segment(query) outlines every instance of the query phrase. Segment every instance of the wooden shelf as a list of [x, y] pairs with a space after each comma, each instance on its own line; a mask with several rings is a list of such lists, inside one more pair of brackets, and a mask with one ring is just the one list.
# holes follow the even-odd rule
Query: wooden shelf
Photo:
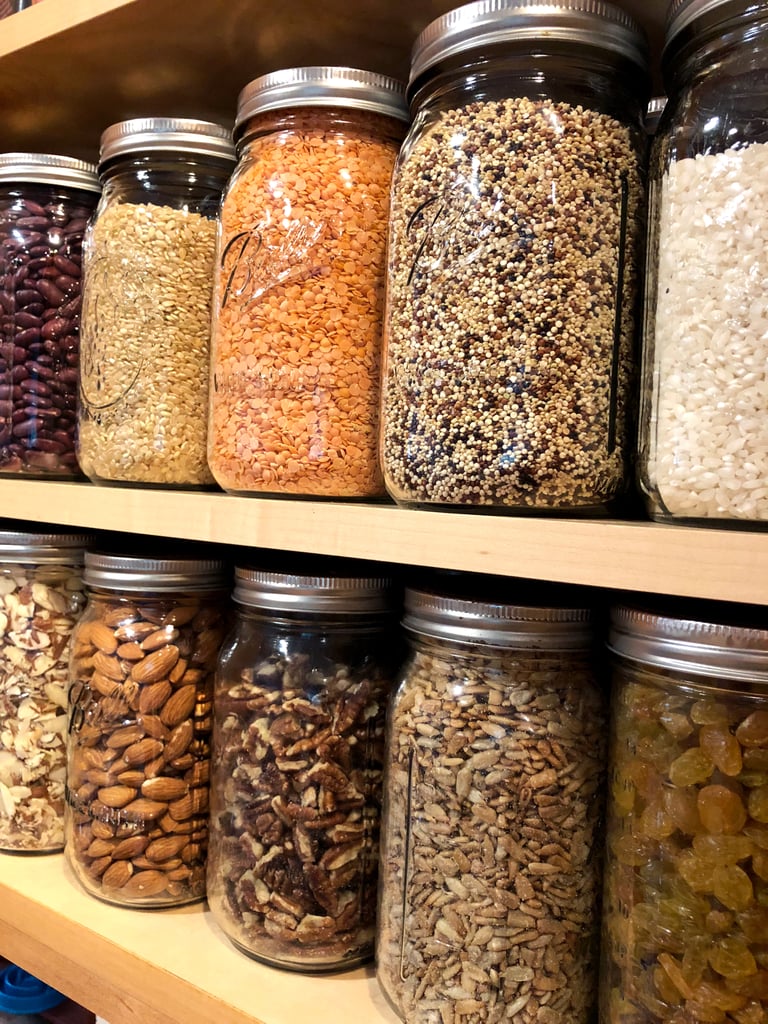
[[305, 978], [256, 963], [236, 950], [221, 932], [204, 903], [160, 912], [113, 907], [83, 893], [62, 855], [34, 856], [0, 854], [0, 953], [114, 1024], [297, 1024], [306, 1020], [316, 1024], [338, 1024], [340, 1018], [360, 1024], [396, 1024], [398, 1019], [384, 1002], [370, 967], [339, 974]]
[[221, 544], [327, 554], [593, 586], [768, 605], [768, 533], [673, 526], [642, 522], [530, 518], [515, 516], [409, 510], [386, 504], [374, 505], [234, 497], [226, 494], [95, 486], [91, 484], [0, 479], [0, 508], [5, 516], [86, 528], [190, 539]]
[[[228, 0], [222, 3], [198, 0], [48, 0], [3, 20], [0, 29], [0, 107], [3, 111], [3, 149], [54, 152], [96, 161], [101, 130], [123, 118], [156, 114], [200, 117], [231, 125], [240, 88], [259, 75], [278, 68], [304, 64], [350, 64], [407, 79], [411, 46], [419, 31], [433, 18], [458, 5], [454, 0], [364, 0], [352, 10], [346, 0], [325, 0], [320, 10], [312, 0]], [[634, 15], [648, 32], [654, 54], [658, 54], [665, 6], [662, 0], [619, 0], [619, 5]], [[658, 60], [653, 66], [658, 86]]]

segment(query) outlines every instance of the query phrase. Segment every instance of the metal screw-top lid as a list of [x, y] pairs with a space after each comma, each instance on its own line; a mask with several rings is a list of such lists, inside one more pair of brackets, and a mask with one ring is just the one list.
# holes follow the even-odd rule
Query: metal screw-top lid
[[0, 154], [0, 182], [26, 182], [68, 186], [89, 191], [100, 192], [101, 186], [95, 165], [75, 158], [60, 155], [23, 152], [9, 152]]
[[665, 48], [683, 30], [699, 19], [716, 11], [717, 7], [722, 9], [717, 20], [723, 20], [735, 14], [745, 13], [750, 7], [739, 0], [680, 0], [673, 0], [667, 15], [665, 35]]
[[89, 535], [78, 534], [0, 530], [0, 562], [17, 562], [54, 563], [61, 562], [82, 564], [84, 551], [93, 538]]
[[611, 624], [607, 647], [616, 654], [633, 661], [691, 675], [746, 682], [753, 681], [768, 682], [768, 629], [709, 621], [618, 605], [611, 610]]
[[443, 596], [413, 589], [406, 589], [404, 627], [413, 632], [446, 640], [472, 642], [494, 646], [565, 650], [577, 650], [589, 647], [592, 641], [592, 612], [589, 608], [550, 607], [504, 604]]
[[100, 166], [115, 157], [131, 153], [138, 153], [163, 151], [201, 155], [235, 162], [235, 151], [230, 129], [216, 123], [191, 118], [173, 117], [145, 117], [130, 119], [115, 123], [103, 131], [100, 142]]
[[554, 3], [549, 0], [477, 0], [447, 13], [430, 23], [419, 35], [412, 49], [410, 85], [431, 66], [465, 51], [481, 49], [490, 45], [513, 42], [560, 41], [585, 45], [615, 52], [635, 62], [645, 71], [649, 65], [647, 42], [640, 26], [627, 13], [602, 0], [564, 0]]
[[313, 106], [354, 108], [393, 117], [405, 121], [409, 120], [404, 84], [392, 78], [373, 72], [345, 67], [311, 66], [286, 69], [266, 74], [254, 80], [244, 87], [239, 96], [235, 127], [235, 134], [245, 121], [256, 114], [276, 109]]
[[354, 614], [364, 614], [393, 611], [392, 581], [384, 577], [361, 577], [314, 575], [302, 575], [236, 567], [235, 578], [234, 600], [244, 605], [277, 611], [296, 612], [328, 612]]
[[88, 551], [85, 556], [84, 582], [88, 585], [111, 590], [139, 591], [146, 589], [153, 592], [198, 591], [221, 589], [228, 584], [227, 564], [217, 559], [173, 557], [139, 557]]

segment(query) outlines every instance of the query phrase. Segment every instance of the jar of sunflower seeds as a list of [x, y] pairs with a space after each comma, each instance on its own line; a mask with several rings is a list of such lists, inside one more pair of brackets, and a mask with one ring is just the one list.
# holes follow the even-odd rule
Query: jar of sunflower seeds
[[511, 604], [406, 590], [404, 623], [411, 650], [391, 705], [388, 724], [377, 946], [378, 980], [392, 1005], [408, 1024], [442, 1024], [446, 1021], [589, 1024], [595, 1007], [601, 849], [601, 794], [604, 777], [605, 709], [594, 663], [589, 609], [571, 604]]
[[395, 168], [390, 220], [381, 453], [387, 488], [398, 503], [545, 512], [598, 512], [615, 504], [628, 488], [632, 437], [636, 326], [644, 228], [644, 163], [646, 143], [642, 117], [649, 91], [644, 37], [629, 15], [605, 2], [480, 0], [443, 15], [425, 29], [415, 44], [407, 93], [414, 119]]

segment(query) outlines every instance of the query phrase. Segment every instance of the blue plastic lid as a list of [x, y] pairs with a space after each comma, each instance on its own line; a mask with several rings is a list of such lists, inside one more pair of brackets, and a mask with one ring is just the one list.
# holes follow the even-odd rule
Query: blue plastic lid
[[12, 1014], [26, 1014], [39, 1013], [57, 1006], [66, 999], [64, 995], [17, 966], [11, 965], [0, 972], [0, 1010]]

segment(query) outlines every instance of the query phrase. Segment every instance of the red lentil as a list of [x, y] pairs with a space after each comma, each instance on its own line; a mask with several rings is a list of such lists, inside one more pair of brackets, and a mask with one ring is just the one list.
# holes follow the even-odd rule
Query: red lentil
[[247, 121], [244, 154], [223, 201], [218, 257], [212, 356], [208, 462], [217, 481], [225, 490], [361, 498], [385, 493], [377, 452], [386, 237], [391, 174], [404, 128], [391, 116], [352, 109], [327, 108], [262, 114]]

